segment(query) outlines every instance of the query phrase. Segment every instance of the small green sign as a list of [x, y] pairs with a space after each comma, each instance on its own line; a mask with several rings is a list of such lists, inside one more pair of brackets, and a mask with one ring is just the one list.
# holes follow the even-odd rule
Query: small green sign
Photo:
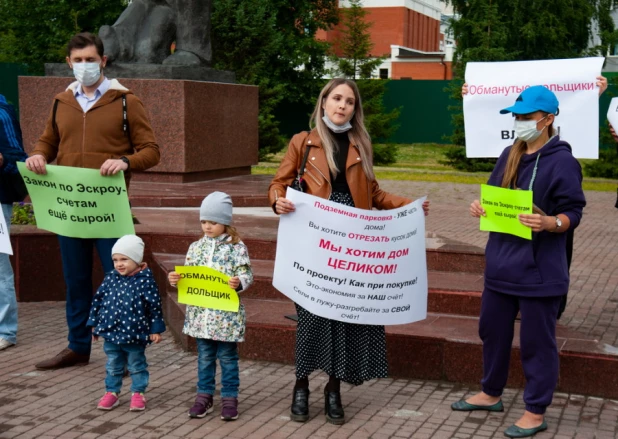
[[518, 190], [509, 189], [488, 185], [481, 185], [481, 197], [480, 201], [481, 205], [486, 212], [486, 216], [480, 218], [480, 230], [511, 234], [528, 240], [532, 240], [532, 229], [522, 224], [519, 220], [519, 214], [532, 214], [533, 210], [533, 196], [532, 191]]
[[101, 176], [99, 169], [92, 169], [46, 165], [47, 174], [39, 175], [27, 170], [25, 163], [18, 162], [17, 165], [27, 187], [33, 206], [38, 228], [44, 229], [63, 236], [78, 238], [117, 238], [127, 234], [135, 233], [123, 171], [111, 176]]

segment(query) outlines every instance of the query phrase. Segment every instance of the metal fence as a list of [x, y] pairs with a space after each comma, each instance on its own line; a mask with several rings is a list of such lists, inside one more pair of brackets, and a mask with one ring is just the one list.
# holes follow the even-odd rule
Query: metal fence
[[27, 76], [28, 72], [26, 66], [20, 64], [0, 63], [0, 94], [4, 95], [8, 102], [15, 106], [16, 111], [19, 111], [18, 82], [18, 76]]

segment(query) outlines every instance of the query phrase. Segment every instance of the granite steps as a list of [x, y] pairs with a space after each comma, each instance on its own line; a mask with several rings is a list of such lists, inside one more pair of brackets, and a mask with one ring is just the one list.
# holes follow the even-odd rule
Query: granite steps
[[[441, 380], [477, 385], [482, 375], [482, 345], [478, 335], [478, 318], [482, 281], [482, 276], [474, 273], [429, 271], [429, 306], [427, 319], [407, 325], [386, 326], [389, 365], [390, 375], [400, 378]], [[240, 356], [246, 359], [272, 361], [293, 364], [296, 322], [288, 317], [296, 315], [293, 302], [272, 287], [272, 260], [253, 259], [255, 285], [242, 295], [247, 317], [247, 330], [245, 342], [239, 345]], [[558, 391], [612, 398], [618, 398], [618, 378], [615, 373], [618, 363], [618, 353], [594, 339], [559, 325], [557, 334], [561, 365]], [[183, 255], [155, 253], [152, 257], [152, 267], [160, 287], [169, 330], [185, 350], [195, 350], [194, 339], [182, 334], [185, 306], [177, 302], [177, 290], [166, 282], [167, 274], [175, 265], [183, 263]], [[519, 342], [519, 322], [516, 322], [508, 387], [524, 387], [525, 380], [520, 361]]]

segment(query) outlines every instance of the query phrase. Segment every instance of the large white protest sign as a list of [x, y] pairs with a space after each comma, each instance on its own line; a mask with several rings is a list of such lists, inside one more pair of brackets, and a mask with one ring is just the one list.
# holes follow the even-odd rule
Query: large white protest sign
[[10, 240], [9, 230], [5, 221], [4, 215], [0, 211], [0, 253], [8, 254], [13, 256], [13, 252]]
[[618, 132], [618, 97], [614, 97], [611, 101], [608, 109], [607, 118], [609, 122], [616, 131]]
[[425, 319], [427, 312], [427, 275], [425, 247], [425, 219], [422, 207], [423, 198], [401, 208], [385, 211], [371, 211], [353, 208], [288, 189], [286, 196], [296, 205], [295, 212], [281, 216], [279, 228], [273, 284], [277, 289], [310, 312], [329, 319], [362, 324], [388, 325], [403, 324]]
[[465, 78], [469, 91], [463, 101], [467, 157], [499, 157], [504, 148], [512, 144], [515, 139], [513, 114], [500, 114], [499, 110], [513, 105], [523, 89], [535, 85], [543, 85], [555, 93], [559, 102], [559, 113], [554, 124], [555, 128], [560, 130], [560, 136], [572, 146], [574, 156], [578, 158], [598, 158], [599, 129], [598, 122], [598, 90], [596, 77], [600, 75], [604, 57], [532, 61], [467, 63]]

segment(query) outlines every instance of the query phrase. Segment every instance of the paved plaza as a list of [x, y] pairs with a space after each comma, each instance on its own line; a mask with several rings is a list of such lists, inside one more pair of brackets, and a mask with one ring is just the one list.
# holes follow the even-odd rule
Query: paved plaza
[[[166, 331], [163, 343], [148, 348], [147, 355], [151, 377], [147, 393], [148, 409], [143, 412], [129, 412], [128, 378], [118, 407], [110, 412], [95, 410], [96, 404], [104, 392], [105, 359], [101, 342], [94, 345], [90, 365], [53, 371], [36, 371], [33, 364], [58, 352], [66, 346], [66, 325], [63, 302], [20, 303], [18, 345], [0, 352], [0, 438], [314, 438], [502, 438], [504, 429], [515, 421], [523, 411], [522, 390], [510, 389], [504, 393], [505, 413], [452, 413], [449, 404], [478, 389], [452, 383], [399, 379], [375, 380], [358, 387], [342, 384], [342, 396], [346, 410], [347, 423], [339, 427], [328, 424], [324, 420], [322, 390], [327, 379], [323, 374], [314, 375], [310, 382], [311, 396], [310, 421], [304, 424], [289, 421], [289, 408], [294, 377], [293, 366], [264, 362], [241, 361], [240, 419], [227, 423], [220, 420], [218, 395], [215, 399], [215, 412], [203, 419], [188, 419], [187, 412], [194, 399], [197, 363], [195, 354], [182, 351]], [[576, 233], [571, 292], [567, 309], [561, 323], [596, 337], [613, 346], [618, 335], [615, 313], [618, 295], [618, 209], [614, 209], [615, 193], [587, 192], [588, 204], [582, 224]], [[478, 231], [478, 222], [467, 215], [467, 207], [478, 191], [478, 186], [407, 182], [383, 182], [384, 189], [408, 196], [429, 195], [433, 203], [427, 229], [439, 235], [482, 247], [487, 235]], [[547, 416], [549, 430], [536, 438], [613, 438], [618, 436], [618, 401], [570, 394], [556, 394]]]
[[[606, 192], [586, 191], [587, 204], [581, 224], [575, 231], [573, 260], [571, 267], [571, 281], [567, 307], [559, 323], [594, 337], [610, 346], [618, 346], [618, 251], [618, 210], [614, 207], [616, 200], [616, 192]], [[478, 220], [471, 217], [468, 212], [469, 205], [479, 194], [479, 185], [399, 181], [389, 181], [380, 184], [385, 190], [411, 197], [427, 195], [432, 202], [431, 211], [427, 221], [426, 229], [441, 236], [484, 248], [488, 234], [478, 230]]]
[[[474, 390], [451, 383], [397, 379], [375, 380], [358, 387], [342, 384], [342, 396], [346, 410], [347, 423], [339, 427], [328, 424], [324, 420], [322, 391], [327, 379], [322, 373], [311, 379], [311, 420], [304, 425], [289, 420], [289, 407], [294, 377], [293, 366], [262, 362], [241, 361], [240, 418], [235, 422], [220, 421], [218, 395], [215, 399], [215, 412], [203, 419], [188, 419], [187, 412], [194, 399], [197, 363], [195, 354], [182, 351], [166, 332], [163, 343], [148, 348], [147, 353], [151, 378], [147, 393], [148, 407], [145, 412], [128, 412], [129, 392], [121, 394], [121, 404], [111, 412], [95, 410], [97, 402], [104, 392], [105, 359], [101, 341], [94, 346], [90, 365], [52, 371], [36, 371], [33, 364], [42, 358], [55, 354], [67, 345], [63, 302], [21, 303], [19, 345], [0, 353], [0, 438], [212, 438], [267, 438], [271, 439], [296, 438], [416, 438], [420, 439], [473, 438], [502, 438], [504, 429], [518, 418], [523, 411], [522, 390], [507, 390], [503, 397], [506, 412], [493, 414], [452, 412], [449, 405]], [[550, 431], [537, 435], [538, 439], [553, 438], [614, 438], [618, 433], [618, 401], [558, 393], [547, 414]], [[131, 384], [125, 378], [125, 389]]]

